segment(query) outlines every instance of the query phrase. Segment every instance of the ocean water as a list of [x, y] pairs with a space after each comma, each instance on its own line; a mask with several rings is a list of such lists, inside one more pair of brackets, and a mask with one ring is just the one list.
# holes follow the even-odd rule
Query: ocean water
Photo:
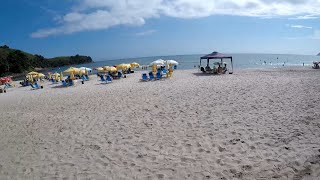
[[[238, 69], [243, 69], [250, 68], [250, 69], [257, 68], [277, 68], [285, 66], [303, 66], [303, 62], [305, 66], [312, 66], [312, 62], [320, 60], [320, 56], [302, 55], [295, 55], [273, 54], [228, 54], [232, 55], [233, 59], [234, 71]], [[163, 56], [146, 57], [138, 58], [132, 58], [111, 60], [99, 61], [92, 63], [86, 64], [76, 65], [76, 67], [85, 67], [94, 68], [108, 65], [109, 66], [118, 65], [116, 64], [125, 63], [137, 62], [141, 65], [148, 65], [153, 61], [158, 59], [162, 59], [166, 60], [171, 59], [175, 60], [179, 62], [178, 69], [193, 69], [198, 67], [200, 61], [200, 57], [205, 54], [199, 54], [197, 55], [185, 55]], [[63, 71], [70, 66], [64, 66], [66, 67], [61, 67], [49, 70], [52, 72], [58, 72]], [[226, 61], [230, 67], [230, 60], [226, 58], [225, 63]], [[206, 65], [206, 60], [203, 60], [202, 63]], [[215, 61], [210, 60], [210, 64]]]

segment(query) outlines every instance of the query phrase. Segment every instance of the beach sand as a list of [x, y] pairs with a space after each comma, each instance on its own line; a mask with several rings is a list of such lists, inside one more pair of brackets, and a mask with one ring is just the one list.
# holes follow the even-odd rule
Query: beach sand
[[283, 68], [279, 69], [251, 70], [236, 71], [233, 75], [203, 75], [196, 70], [179, 70], [174, 72], [174, 78], [151, 82], [139, 82], [141, 72], [135, 73], [109, 84], [101, 84], [96, 77], [92, 75], [92, 80], [83, 84], [78, 82], [75, 87], [64, 88], [45, 82], [44, 89], [33, 90], [29, 87], [17, 87], [0, 96], [0, 179], [207, 179], [297, 179], [320, 179], [320, 71], [307, 68]]

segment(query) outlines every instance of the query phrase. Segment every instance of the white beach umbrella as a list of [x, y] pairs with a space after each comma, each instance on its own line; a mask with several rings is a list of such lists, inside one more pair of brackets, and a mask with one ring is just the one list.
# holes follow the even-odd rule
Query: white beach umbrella
[[166, 64], [178, 65], [179, 63], [177, 61], [173, 60], [166, 60]]
[[83, 67], [78, 68], [81, 70], [92, 71], [92, 69], [91, 68]]
[[152, 65], [164, 65], [165, 63], [165, 61], [161, 59], [157, 59], [159, 60], [156, 60], [149, 64]]

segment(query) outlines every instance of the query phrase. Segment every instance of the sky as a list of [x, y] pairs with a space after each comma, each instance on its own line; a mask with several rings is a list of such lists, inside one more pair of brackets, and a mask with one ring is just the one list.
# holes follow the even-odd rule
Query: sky
[[20, 49], [35, 54], [40, 54], [46, 57], [81, 54], [91, 56], [95, 61], [110, 59], [170, 55], [197, 54], [206, 54], [215, 51], [226, 53], [262, 53], [285, 54], [303, 54], [314, 55], [320, 52], [320, 0], [188, 0], [58, 0], [2, 0], [0, 8], [0, 45], [6, 44], [13, 48]]

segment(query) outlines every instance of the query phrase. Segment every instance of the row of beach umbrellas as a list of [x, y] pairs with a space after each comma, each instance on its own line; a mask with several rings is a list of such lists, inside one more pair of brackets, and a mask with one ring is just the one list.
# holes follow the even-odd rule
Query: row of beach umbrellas
[[155, 65], [178, 65], [179, 63], [177, 61], [173, 60], [167, 60], [160, 59], [156, 60], [150, 63], [150, 66]]
[[140, 66], [139, 63], [133, 62], [134, 63], [127, 64], [123, 63], [115, 66], [107, 66], [95, 68], [95, 70], [102, 72], [116, 72], [120, 70], [127, 70], [127, 69], [136, 67]]

